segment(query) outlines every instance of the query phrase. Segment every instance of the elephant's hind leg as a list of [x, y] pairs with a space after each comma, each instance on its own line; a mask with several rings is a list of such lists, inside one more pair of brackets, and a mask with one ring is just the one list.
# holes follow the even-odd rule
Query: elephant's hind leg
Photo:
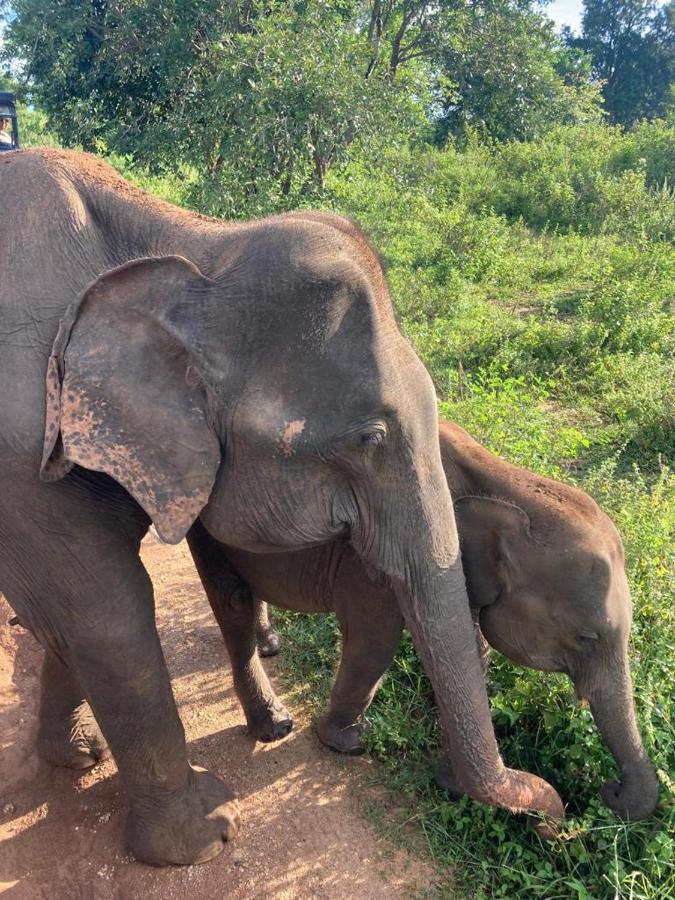
[[42, 669], [37, 742], [37, 752], [40, 757], [53, 764], [76, 769], [86, 769], [109, 757], [110, 752], [79, 682], [72, 672], [55, 657], [50, 651], [46, 651]]
[[371, 593], [363, 597], [363, 575], [351, 581], [345, 572], [344, 581], [335, 600], [335, 608], [342, 634], [342, 654], [327, 713], [317, 722], [317, 733], [322, 743], [339, 752], [356, 756], [364, 751], [361, 739], [364, 726], [362, 717], [372, 700], [383, 676], [393, 659], [399, 644], [403, 626], [403, 620], [394, 596], [385, 588], [372, 588]]
[[260, 741], [269, 742], [281, 739], [292, 730], [292, 717], [275, 694], [259, 659], [256, 640], [256, 628], [259, 602], [254, 599], [248, 587], [233, 570], [224, 553], [224, 548], [210, 536], [198, 520], [188, 532], [187, 540], [208, 599], [223, 635], [230, 658], [235, 689], [244, 711], [250, 733]]

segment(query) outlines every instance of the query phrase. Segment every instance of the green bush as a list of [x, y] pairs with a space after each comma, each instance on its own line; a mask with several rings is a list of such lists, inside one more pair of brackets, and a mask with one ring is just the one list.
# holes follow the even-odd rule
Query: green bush
[[[615, 233], [628, 238], [641, 237], [670, 240], [675, 233], [675, 150], [675, 127], [662, 122], [643, 123], [631, 132], [600, 124], [557, 127], [535, 142], [507, 142], [490, 147], [471, 139], [463, 153], [451, 146], [444, 151], [428, 151], [423, 157], [399, 154], [384, 176], [416, 194], [426, 196], [437, 209], [462, 203], [481, 218], [490, 210], [512, 222], [520, 219], [536, 230], [578, 231], [584, 234]], [[365, 174], [356, 162], [346, 170], [347, 183]], [[337, 195], [344, 199], [342, 176], [334, 181]]]

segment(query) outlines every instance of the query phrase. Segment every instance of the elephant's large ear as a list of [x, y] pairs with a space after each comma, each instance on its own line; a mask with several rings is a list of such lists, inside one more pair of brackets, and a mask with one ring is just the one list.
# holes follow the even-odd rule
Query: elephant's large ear
[[200, 303], [212, 284], [191, 263], [179, 257], [134, 260], [99, 277], [67, 311], [54, 344], [47, 371], [47, 408], [41, 479], [50, 481], [63, 477], [75, 463], [92, 470], [104, 472], [122, 484], [151, 517], [162, 540], [174, 543], [182, 538], [208, 500], [220, 461], [220, 444], [207, 419], [205, 392], [192, 368], [190, 325], [198, 323]]
[[530, 519], [519, 506], [498, 499], [476, 496], [465, 496], [455, 500], [455, 510], [460, 541], [462, 559], [470, 600], [472, 606], [483, 606], [494, 602], [503, 588], [508, 585], [509, 573], [518, 566], [524, 543], [530, 539]]

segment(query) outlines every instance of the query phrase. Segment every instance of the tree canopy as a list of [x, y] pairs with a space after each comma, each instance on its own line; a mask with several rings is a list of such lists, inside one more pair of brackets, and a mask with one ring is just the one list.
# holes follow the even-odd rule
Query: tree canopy
[[664, 6], [659, 6], [652, 0], [585, 0], [581, 37], [567, 36], [568, 44], [587, 52], [592, 62], [593, 75], [603, 82], [602, 92], [611, 121], [628, 125], [640, 119], [665, 116], [673, 102], [672, 88], [675, 72], [675, 1], [671, 0]]
[[[125, 154], [157, 171], [199, 170], [200, 203], [208, 207], [208, 196], [218, 196], [218, 213], [234, 214], [243, 204], [254, 210], [257, 195], [279, 207], [292, 206], [321, 188], [328, 170], [359, 154], [369, 159], [409, 141], [463, 139], [472, 134], [496, 140], [537, 138], [553, 125], [597, 119], [600, 112], [591, 70], [604, 79], [606, 101], [617, 121], [630, 120], [636, 112], [621, 112], [619, 98], [629, 105], [624, 85], [628, 64], [620, 52], [603, 57], [607, 28], [592, 18], [590, 3], [611, 5], [619, 0], [587, 0], [583, 42], [563, 41], [535, 0], [15, 0], [7, 25], [5, 57], [21, 61], [23, 82], [63, 144]], [[640, 17], [626, 17], [620, 35], [637, 34], [646, 45], [629, 65], [641, 67], [640, 116], [665, 110], [660, 63], [670, 44], [663, 36], [671, 7], [654, 16], [643, 0], [627, 0], [641, 9]]]

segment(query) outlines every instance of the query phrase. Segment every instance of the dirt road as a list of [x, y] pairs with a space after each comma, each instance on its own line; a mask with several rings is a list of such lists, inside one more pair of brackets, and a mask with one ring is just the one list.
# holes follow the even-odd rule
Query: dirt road
[[155, 583], [159, 629], [193, 762], [211, 769], [237, 790], [244, 824], [237, 839], [215, 860], [207, 865], [156, 870], [135, 862], [123, 848], [122, 834], [125, 806], [114, 764], [110, 761], [80, 775], [39, 762], [33, 750], [41, 650], [28, 632], [5, 625], [12, 612], [0, 598], [0, 771], [0, 892], [10, 900], [109, 900], [201, 898], [304, 898], [412, 898], [435, 881], [432, 867], [382, 841], [365, 818], [355, 787], [368, 759], [351, 759], [343, 763], [319, 745], [306, 720], [295, 711], [295, 730], [282, 743], [258, 745], [246, 734], [244, 719], [233, 690], [226, 653], [185, 544], [170, 548], [150, 539], [143, 546], [143, 557]]

